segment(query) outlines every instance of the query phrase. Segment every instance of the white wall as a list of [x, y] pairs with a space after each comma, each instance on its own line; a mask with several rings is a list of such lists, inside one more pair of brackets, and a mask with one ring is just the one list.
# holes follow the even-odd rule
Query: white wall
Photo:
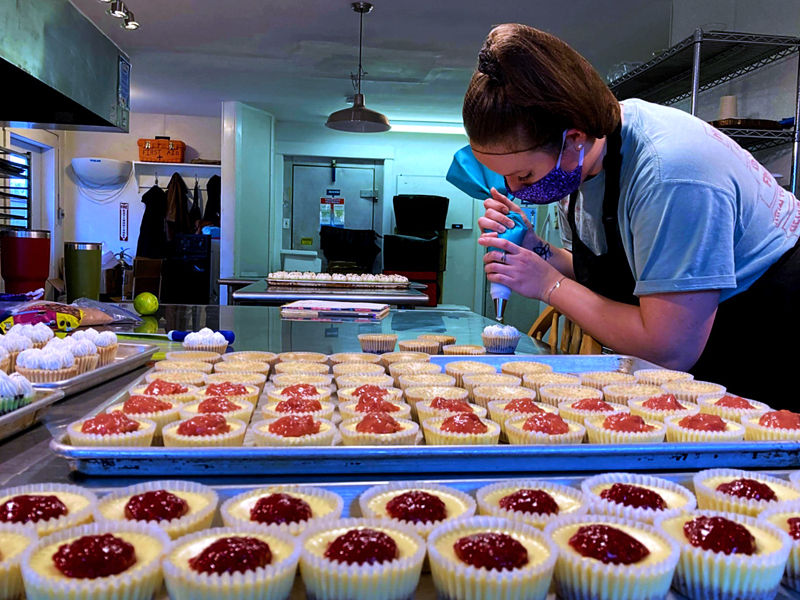
[[[80, 192], [70, 166], [70, 160], [74, 157], [97, 157], [128, 161], [138, 160], [137, 139], [165, 135], [185, 142], [187, 146], [185, 159], [188, 163], [192, 158], [221, 159], [221, 118], [215, 118], [154, 114], [132, 113], [130, 134], [86, 132], [64, 132], [64, 154], [61, 160], [65, 170], [62, 179], [62, 203], [66, 214], [64, 222], [64, 241], [104, 242], [104, 250], [119, 252], [121, 247], [130, 248], [130, 254], [135, 255], [140, 224], [145, 208], [140, 196], [147, 191], [147, 187], [139, 188], [135, 178], [121, 195], [109, 204], [100, 205], [93, 202]], [[127, 202], [129, 206], [129, 238], [127, 242], [119, 241], [119, 202]], [[159, 184], [163, 187], [167, 186], [171, 172], [159, 173]], [[152, 185], [152, 177], [142, 177], [140, 183], [147, 186]], [[190, 190], [194, 183], [191, 178], [186, 180]], [[204, 181], [211, 173], [204, 173]]]

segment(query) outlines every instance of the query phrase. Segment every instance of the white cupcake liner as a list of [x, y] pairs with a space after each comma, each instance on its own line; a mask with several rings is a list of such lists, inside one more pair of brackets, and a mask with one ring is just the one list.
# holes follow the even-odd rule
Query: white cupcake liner
[[389, 353], [393, 351], [397, 342], [397, 335], [391, 334], [359, 334], [358, 338], [362, 351], [366, 353], [379, 354]]
[[329, 375], [329, 367], [325, 364], [309, 362], [299, 362], [289, 361], [291, 362], [279, 363], [274, 366], [274, 375], [285, 374], [323, 375]]
[[337, 379], [337, 385], [340, 389], [353, 388], [357, 388], [363, 385], [375, 385], [384, 388], [389, 389], [394, 387], [394, 379], [388, 375], [377, 375], [373, 376], [344, 376]]
[[10, 356], [4, 356], [0, 361], [0, 371], [9, 374], [11, 373], [11, 363]]
[[586, 429], [582, 424], [572, 422], [566, 419], [563, 420], [570, 426], [570, 431], [563, 434], [548, 434], [532, 431], [524, 431], [523, 426], [529, 415], [509, 419], [505, 424], [507, 436], [510, 444], [515, 445], [544, 445], [581, 444], [586, 436]]
[[[254, 386], [245, 385], [246, 390], [246, 394], [213, 394], [216, 395], [222, 395], [229, 400], [239, 402], [249, 402], [255, 406], [258, 402], [260, 394], [258, 388]], [[209, 397], [206, 393], [208, 386], [196, 390], [195, 397], [198, 400], [202, 400]]]
[[418, 413], [416, 405], [421, 401], [428, 400], [432, 400], [437, 397], [449, 399], [468, 401], [468, 394], [465, 389], [452, 386], [420, 386], [416, 387], [407, 388], [404, 392], [407, 403], [411, 406], [411, 413], [413, 418], [418, 419]]
[[382, 446], [415, 445], [417, 434], [420, 428], [418, 424], [410, 420], [396, 419], [398, 423], [403, 424], [406, 428], [400, 431], [389, 434], [361, 433], [347, 427], [354, 426], [362, 419], [351, 419], [341, 423], [339, 427], [339, 431], [342, 437], [343, 446]]
[[[369, 413], [362, 413], [357, 411], [356, 408], [358, 401], [342, 402], [338, 406], [340, 414], [343, 420], [359, 419]], [[400, 410], [387, 412], [396, 419], [411, 419], [411, 407], [403, 402], [390, 402]]]
[[522, 379], [522, 386], [534, 390], [537, 395], [537, 399], [539, 399], [539, 389], [545, 385], [580, 385], [580, 379], [578, 376], [564, 373], [546, 372], [541, 373], [525, 374]]
[[671, 381], [684, 380], [694, 380], [694, 375], [679, 371], [664, 369], [644, 369], [635, 371], [633, 374], [636, 378], [637, 382], [652, 385], [660, 386]]
[[[347, 388], [340, 388], [337, 394], [338, 398], [340, 404], [347, 402], [358, 401], [359, 399], [354, 393], [356, 388], [351, 387]], [[394, 388], [382, 388], [387, 390], [388, 394], [382, 399], [397, 403], [403, 403], [403, 393], [401, 390]]]
[[[535, 479], [514, 480], [502, 481], [482, 487], [476, 493], [477, 502], [481, 515], [488, 516], [525, 523], [538, 529], [543, 529], [548, 523], [560, 517], [584, 515], [588, 513], [590, 506], [589, 498], [581, 491], [575, 488]], [[556, 514], [548, 514], [530, 513], [502, 508], [496, 504], [489, 502], [488, 497], [496, 492], [507, 490], [509, 494], [520, 489], [530, 489], [544, 491], [551, 494], [555, 492], [566, 496], [578, 502], [577, 509], [568, 512]]]
[[[738, 514], [707, 510], [698, 510], [691, 514], [692, 518], [703, 516], [725, 518], [746, 526], [757, 527], [775, 537], [779, 542], [778, 549], [768, 553], [749, 556], [740, 554], [727, 555], [695, 547], [683, 536], [675, 540], [680, 548], [680, 558], [673, 582], [674, 590], [689, 597], [712, 600], [734, 598], [764, 600], [775, 597], [791, 548], [791, 538], [769, 522], [758, 521], [754, 518]], [[663, 531], [665, 522], [681, 516], [657, 517], [653, 526]]]
[[521, 360], [517, 361], [511, 361], [501, 364], [501, 373], [514, 375], [523, 379], [525, 375], [549, 372], [553, 372], [553, 368], [549, 365], [545, 363], [527, 360]]
[[678, 544], [658, 528], [648, 524], [605, 515], [562, 516], [545, 527], [544, 534], [551, 538], [563, 528], [577, 525], [591, 525], [626, 526], [640, 530], [659, 539], [669, 550], [663, 560], [648, 566], [604, 564], [600, 561], [584, 557], [573, 551], [560, 548], [555, 571], [555, 578], [560, 598], [569, 599], [618, 600], [662, 600], [667, 596], [680, 556]]
[[[224, 502], [220, 508], [220, 515], [225, 526], [237, 529], [244, 529], [251, 528], [278, 531], [286, 535], [299, 536], [313, 523], [334, 521], [340, 518], [344, 507], [344, 501], [340, 496], [323, 488], [314, 486], [286, 485], [272, 485], [249, 491], [235, 496]], [[243, 519], [234, 513], [233, 509], [236, 505], [254, 498], [259, 498], [278, 493], [293, 493], [315, 497], [321, 500], [331, 508], [330, 512], [321, 516], [314, 516], [312, 510], [312, 517], [309, 521], [275, 524], [265, 524]]]
[[[152, 397], [178, 405], [193, 401], [199, 389], [199, 387], [192, 385], [183, 385], [187, 388], [187, 392], [167, 395], [153, 395]], [[145, 385], [137, 386], [130, 390], [129, 396], [138, 395], [151, 396], [145, 392], [149, 384]]]
[[488, 409], [491, 402], [500, 401], [509, 401], [517, 399], [525, 399], [536, 400], [536, 395], [534, 391], [520, 386], [515, 387], [501, 386], [479, 386], [473, 389], [471, 396], [471, 400], [478, 405]]
[[365, 362], [375, 364], [381, 363], [381, 357], [374, 354], [351, 352], [344, 352], [342, 353], [337, 353], [329, 355], [329, 359], [332, 365], [334, 365], [346, 362]]
[[700, 431], [688, 429], [680, 426], [679, 422], [685, 418], [685, 415], [674, 416], [666, 417], [663, 423], [667, 426], [666, 441], [671, 443], [696, 442], [704, 442], [708, 443], [719, 442], [728, 442], [743, 441], [745, 430], [743, 426], [738, 423], [724, 419], [727, 429], [721, 432]]
[[[267, 394], [268, 398], [268, 402], [275, 404], [288, 399], [282, 393], [283, 388], [276, 388], [278, 387], [268, 390]], [[317, 388], [317, 394], [313, 396], [310, 396], [304, 399], [316, 400], [320, 402], [330, 402], [331, 393], [329, 388]]]
[[[88, 500], [87, 506], [78, 511], [69, 513], [60, 517], [40, 521], [25, 525], [32, 527], [38, 536], [43, 537], [70, 528], [89, 523], [92, 521], [94, 509], [98, 501], [97, 496], [86, 488], [65, 484], [47, 483], [43, 484], [33, 484], [4, 489], [0, 490], [0, 497], [8, 498], [21, 495], [56, 495], [60, 492], [78, 495]], [[0, 565], [4, 564], [0, 560]]]
[[[219, 413], [227, 418], [236, 419], [244, 422], [249, 423], [252, 417], [254, 410], [254, 405], [246, 401], [238, 401], [228, 400], [239, 407], [237, 411]], [[205, 400], [197, 400], [197, 401], [185, 404], [178, 407], [180, 419], [188, 419], [198, 415], [198, 407]], [[201, 413], [204, 414], [211, 414], [209, 413]]]
[[328, 355], [316, 352], [298, 351], [287, 352], [279, 353], [277, 356], [278, 363], [295, 362], [310, 362], [322, 364], [327, 364], [328, 360]]
[[254, 423], [250, 428], [253, 433], [254, 440], [256, 445], [261, 447], [270, 446], [294, 447], [309, 446], [332, 446], [335, 434], [337, 430], [336, 426], [329, 420], [318, 418], [313, 419], [329, 426], [326, 430], [318, 433], [299, 437], [286, 437], [269, 432], [268, 428], [270, 424], [274, 423], [279, 418], [270, 418]]
[[265, 362], [237, 360], [239, 361], [226, 361], [218, 363], [214, 365], [214, 373], [254, 373], [268, 376], [271, 370], [270, 364]]
[[316, 386], [330, 389], [333, 382], [333, 375], [300, 374], [298, 373], [285, 373], [272, 376], [270, 383], [276, 388], [281, 388], [303, 383]]
[[214, 366], [210, 363], [199, 361], [172, 361], [164, 360], [162, 361], [156, 362], [154, 368], [156, 372], [200, 372], [206, 374], [212, 373]]
[[483, 344], [487, 352], [493, 354], [513, 354], [515, 351], [522, 336], [519, 334], [511, 336], [497, 335], [493, 335], [482, 333], [481, 335]]
[[781, 429], [762, 426], [758, 423], [762, 415], [758, 415], [753, 417], [741, 417], [741, 423], [745, 428], [745, 441], [800, 441], [800, 429]]
[[68, 426], [68, 433], [71, 445], [76, 446], [90, 446], [94, 447], [101, 446], [125, 446], [146, 447], [151, 446], [153, 439], [155, 435], [156, 425], [152, 420], [142, 418], [128, 417], [142, 424], [138, 431], [128, 433], [107, 435], [85, 434], [80, 431], [83, 424], [88, 418], [73, 423]]
[[674, 381], [666, 383], [661, 386], [664, 391], [674, 395], [680, 402], [690, 402], [696, 404], [699, 397], [712, 393], [719, 393], [723, 394], [727, 391], [725, 387], [711, 382], [693, 380], [684, 380]]
[[[12, 600], [24, 597], [24, 588], [20, 566], [20, 562], [24, 551], [12, 557], [4, 555], [0, 561], [0, 598]], [[21, 536], [27, 540], [28, 547], [38, 542], [38, 536], [34, 528], [30, 525], [25, 525], [9, 523], [0, 523], [0, 536], [7, 535]]]
[[386, 375], [385, 369], [382, 365], [363, 362], [358, 362], [348, 362], [336, 364], [332, 368], [333, 377], [337, 378], [341, 376], [354, 375]]
[[[549, 589], [558, 553], [556, 545], [539, 530], [523, 522], [484, 516], [450, 521], [435, 529], [428, 538], [428, 550], [434, 584], [439, 598], [465, 600], [499, 600], [512, 598], [522, 600], [544, 600]], [[465, 536], [482, 531], [498, 532], [530, 539], [547, 549], [547, 558], [514, 570], [490, 570], [475, 567], [448, 557], [439, 550], [439, 539], [461, 534]], [[529, 556], [530, 562], [537, 561], [538, 556]]]
[[[475, 500], [469, 495], [459, 490], [430, 482], [408, 481], [398, 481], [371, 487], [361, 494], [358, 500], [361, 513], [365, 518], [376, 519], [382, 519], [412, 527], [424, 540], [436, 528], [455, 519], [474, 517], [477, 507]], [[429, 521], [417, 523], [402, 521], [386, 515], [378, 515], [370, 506], [371, 500], [380, 495], [393, 492], [403, 493], [410, 491], [420, 491], [447, 494], [456, 498], [465, 506], [465, 511], [455, 515], [449, 515], [442, 521]]]
[[[151, 600], [153, 596], [160, 588], [163, 582], [161, 560], [170, 543], [169, 536], [162, 530], [151, 525], [127, 521], [88, 524], [58, 532], [44, 538], [27, 549], [21, 558], [21, 567], [27, 600], [105, 600], [110, 597], [132, 600]], [[145, 564], [137, 563], [134, 567], [114, 576], [91, 579], [50, 578], [31, 567], [31, 557], [46, 547], [85, 536], [109, 534], [131, 533], [145, 535], [153, 539], [162, 546], [161, 552], [152, 560]]]
[[[299, 561], [300, 547], [295, 539], [277, 531], [245, 529], [213, 528], [186, 536], [174, 542], [164, 558], [163, 565], [165, 583], [170, 600], [286, 600], [290, 594], [295, 578]], [[217, 574], [200, 573], [174, 561], [171, 557], [184, 547], [205, 538], [218, 535], [229, 537], [238, 537], [250, 535], [263, 536], [267, 545], [271, 541], [289, 545], [292, 549], [288, 557], [274, 563], [244, 572]]]
[[[796, 540], [789, 536], [791, 541], [791, 549], [782, 581], [783, 586], [795, 591], [800, 591], [800, 540]], [[757, 518], [758, 522], [767, 522], [784, 531], [784, 528], [769, 520], [772, 517], [778, 517], [787, 518], [800, 516], [800, 501], [791, 501], [782, 503], [774, 507], [769, 508], [759, 514]]]
[[[106, 413], [122, 412], [132, 419], [146, 419], [155, 423], [155, 427], [154, 438], [157, 439], [161, 437], [161, 432], [164, 426], [180, 419], [179, 405], [169, 403], [172, 407], [167, 410], [150, 413], [124, 413], [123, 409], [124, 403], [113, 405], [107, 409]], [[152, 398], [162, 400], [158, 396]]]
[[615, 371], [596, 371], [580, 373], [579, 375], [582, 385], [595, 388], [602, 391], [604, 387], [614, 384], [632, 383], [636, 383], [636, 379], [634, 375]]
[[455, 378], [455, 383], [457, 387], [464, 387], [463, 380], [463, 376], [484, 373], [497, 373], [496, 369], [491, 365], [475, 361], [462, 360], [450, 362], [445, 365], [445, 373]]
[[394, 378], [396, 385], [399, 385], [400, 376], [420, 375], [425, 374], [437, 374], [442, 373], [442, 367], [438, 363], [407, 361], [392, 363], [388, 368], [389, 374]]
[[[457, 412], [439, 409], [434, 409], [430, 407], [432, 400], [427, 400], [416, 404], [416, 412], [418, 416], [418, 421], [423, 422], [428, 419], [438, 417], [445, 417], [457, 414]], [[487, 410], [480, 406], [473, 404], [468, 405], [477, 416], [483, 419], [487, 418]]]
[[522, 379], [516, 376], [498, 373], [492, 373], [490, 374], [471, 374], [463, 376], [463, 387], [470, 393], [470, 398], [474, 398], [474, 391], [476, 387], [521, 387]]
[[393, 351], [382, 354], [381, 358], [381, 362], [387, 370], [395, 363], [404, 362], [430, 362], [430, 355], [422, 352], [408, 351]]
[[177, 351], [167, 352], [165, 355], [166, 360], [175, 361], [205, 362], [213, 365], [217, 363], [221, 360], [220, 354], [216, 352], [205, 352], [184, 350], [182, 351]]
[[[491, 420], [499, 424], [501, 428], [501, 439], [507, 435], [506, 424], [508, 420], [522, 416], [527, 418], [537, 413], [523, 413], [504, 409], [511, 401], [507, 399], [489, 401], [488, 405], [488, 409]], [[558, 414], [558, 409], [543, 403], [534, 402], [535, 405], [543, 411], [554, 414]]]
[[205, 382], [205, 378], [207, 374], [200, 371], [173, 371], [163, 372], [155, 371], [145, 374], [145, 380], [148, 384], [158, 379], [165, 381], [198, 387], [203, 386]]
[[436, 342], [438, 346], [437, 354], [442, 354], [442, 349], [444, 345], [451, 345], [456, 343], [456, 337], [454, 336], [443, 334], [420, 334], [417, 339], [425, 341], [429, 341]]
[[[585, 479], [581, 484], [581, 490], [590, 501], [590, 511], [595, 514], [607, 515], [635, 521], [640, 521], [652, 524], [656, 517], [674, 515], [695, 510], [696, 506], [696, 498], [689, 489], [662, 478], [630, 473], [606, 473]], [[638, 508], [627, 506], [605, 499], [591, 490], [599, 485], [616, 483], [638, 486], [651, 486], [669, 491], [679, 495], [687, 501], [682, 507], [674, 507], [661, 510], [656, 510], [649, 508]]]
[[608, 402], [629, 406], [629, 400], [643, 396], [651, 397], [655, 395], [659, 395], [663, 392], [660, 387], [650, 385], [634, 383], [629, 383], [625, 384], [610, 384], [602, 388], [604, 399]]
[[452, 344], [450, 345], [443, 345], [442, 349], [443, 355], [485, 355], [487, 351], [483, 346], [472, 345], [468, 344]]
[[574, 409], [571, 405], [580, 400], [574, 400], [567, 402], [561, 402], [558, 406], [559, 414], [561, 417], [583, 425], [588, 418], [603, 417], [618, 413], [629, 413], [630, 409], [617, 404], [609, 404], [613, 409], [613, 411], [595, 411], [578, 409]]
[[630, 444], [659, 443], [663, 442], [666, 434], [666, 428], [664, 424], [656, 421], [646, 422], [646, 424], [656, 427], [656, 430], [645, 432], [621, 432], [605, 429], [603, 426], [606, 416], [601, 417], [587, 418], [584, 422], [587, 431], [587, 435], [589, 443], [598, 444]]
[[701, 413], [713, 414], [738, 423], [742, 418], [758, 416], [764, 413], [772, 410], [769, 406], [763, 403], [748, 399], [744, 399], [754, 407], [751, 409], [737, 409], [718, 406], [714, 403], [727, 394], [713, 393], [699, 396], [697, 402]]
[[[316, 523], [309, 526], [301, 540], [301, 574], [308, 598], [316, 600], [336, 600], [366, 598], [373, 600], [407, 600], [414, 597], [426, 552], [425, 542], [412, 528], [396, 522], [374, 519], [341, 519]], [[305, 544], [317, 534], [346, 528], [373, 528], [391, 533], [396, 532], [411, 540], [417, 547], [413, 554], [387, 563], [368, 565], [345, 564], [332, 561], [307, 550]]]
[[262, 405], [262, 412], [264, 419], [275, 419], [292, 414], [303, 415], [309, 415], [316, 419], [332, 420], [335, 408], [334, 403], [322, 401], [324, 402], [320, 402], [322, 408], [320, 410], [308, 412], [295, 412], [297, 411], [282, 412], [276, 411], [277, 403], [270, 403]]
[[118, 342], [109, 346], [103, 347], [97, 345], [99, 357], [98, 367], [106, 366], [114, 362], [116, 358], [118, 350]]
[[247, 427], [245, 423], [239, 420], [225, 418], [228, 424], [238, 426], [227, 433], [207, 436], [189, 436], [177, 434], [177, 430], [180, 425], [190, 419], [184, 419], [168, 425], [163, 429], [162, 434], [165, 447], [235, 447], [242, 446]]
[[539, 388], [539, 398], [541, 402], [557, 407], [561, 404], [567, 402], [571, 402], [582, 399], [595, 398], [602, 400], [604, 399], [602, 391], [588, 386], [578, 385], [544, 385]]
[[52, 369], [30, 369], [16, 365], [16, 372], [25, 377], [30, 382], [34, 384], [39, 383], [51, 383], [73, 378], [78, 375], [78, 366], [74, 365], [68, 368]]
[[629, 399], [628, 406], [631, 413], [635, 415], [640, 416], [646, 420], [663, 422], [669, 417], [677, 416], [678, 417], [692, 416], [700, 412], [700, 408], [696, 405], [691, 403], [681, 403], [687, 408], [683, 410], [675, 410], [665, 411], [648, 409], [643, 406], [643, 403], [650, 399], [650, 395], [640, 397]]
[[86, 373], [92, 371], [97, 368], [99, 361], [99, 354], [93, 354], [85, 356], [75, 357], [75, 362], [78, 367], [78, 375]]
[[729, 477], [733, 479], [745, 478], [755, 480], [768, 485], [777, 493], [775, 486], [791, 489], [797, 493], [797, 497], [788, 500], [800, 499], [800, 491], [789, 481], [783, 480], [763, 473], [734, 469], [709, 469], [696, 473], [693, 477], [693, 485], [699, 509], [735, 513], [755, 517], [765, 510], [777, 505], [781, 500], [772, 501], [747, 499], [726, 494], [715, 489], [705, 483], [707, 480], [717, 477]]
[[400, 389], [404, 391], [410, 388], [417, 387], [452, 387], [456, 385], [456, 378], [450, 375], [442, 373], [425, 374], [405, 375], [398, 378], [398, 382]]
[[276, 353], [265, 351], [240, 351], [236, 352], [228, 353], [222, 356], [222, 360], [227, 362], [234, 361], [242, 361], [249, 362], [253, 361], [266, 363], [270, 365], [274, 365], [279, 361], [278, 356]]
[[206, 352], [212, 352], [221, 355], [225, 353], [229, 344], [227, 341], [215, 343], [188, 343], [185, 341], [181, 344], [185, 351]]
[[197, 512], [167, 521], [136, 521], [158, 527], [163, 530], [174, 540], [188, 534], [209, 528], [213, 519], [219, 502], [218, 494], [211, 488], [191, 481], [164, 480], [149, 482], [115, 490], [103, 497], [96, 505], [93, 512], [95, 521], [112, 523], [125, 522], [131, 522], [127, 518], [119, 519], [113, 519], [106, 516], [102, 511], [103, 506], [120, 499], [145, 493], [164, 490], [170, 492], [184, 492], [202, 495], [208, 500], [208, 504]]
[[436, 355], [439, 353], [441, 346], [438, 341], [418, 339], [416, 340], [407, 340], [399, 341], [398, 344], [400, 351], [416, 352], [420, 352], [431, 355]]
[[499, 443], [500, 431], [500, 426], [496, 423], [485, 418], [481, 419], [484, 424], [488, 426], [488, 431], [482, 434], [460, 433], [442, 431], [440, 427], [443, 421], [453, 415], [446, 417], [436, 417], [423, 421], [422, 427], [426, 445], [495, 445]]

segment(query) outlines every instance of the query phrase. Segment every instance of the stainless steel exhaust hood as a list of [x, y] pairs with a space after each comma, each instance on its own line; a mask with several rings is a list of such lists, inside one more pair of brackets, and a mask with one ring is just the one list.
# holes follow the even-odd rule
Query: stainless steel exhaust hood
[[54, 129], [88, 130], [129, 132], [130, 81], [130, 59], [68, 0], [0, 0], [0, 124], [15, 127], [44, 127]]

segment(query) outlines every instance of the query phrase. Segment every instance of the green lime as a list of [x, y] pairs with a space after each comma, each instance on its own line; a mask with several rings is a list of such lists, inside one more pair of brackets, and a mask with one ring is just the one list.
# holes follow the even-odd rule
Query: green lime
[[142, 323], [135, 328], [134, 331], [136, 333], [144, 333], [149, 334], [154, 333], [158, 333], [159, 328], [159, 324], [158, 320], [154, 317], [150, 316], [144, 316], [142, 319]]
[[145, 292], [136, 296], [134, 300], [134, 309], [141, 315], [152, 315], [158, 310], [159, 304], [158, 300], [155, 295]]

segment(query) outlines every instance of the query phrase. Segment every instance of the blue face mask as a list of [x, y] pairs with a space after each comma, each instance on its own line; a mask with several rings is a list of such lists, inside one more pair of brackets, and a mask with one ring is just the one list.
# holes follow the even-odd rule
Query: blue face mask
[[565, 130], [562, 140], [562, 146], [556, 166], [547, 174], [535, 182], [515, 192], [511, 192], [506, 181], [506, 186], [509, 191], [509, 197], [520, 199], [523, 204], [549, 204], [560, 200], [578, 190], [581, 184], [582, 170], [584, 158], [584, 151], [581, 147], [578, 166], [568, 173], [560, 168], [567, 131]]

